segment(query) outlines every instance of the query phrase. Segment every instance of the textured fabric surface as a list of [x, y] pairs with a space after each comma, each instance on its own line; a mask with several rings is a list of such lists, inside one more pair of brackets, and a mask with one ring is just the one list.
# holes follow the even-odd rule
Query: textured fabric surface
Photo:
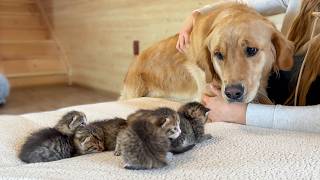
[[17, 158], [17, 154], [25, 138], [33, 131], [43, 127], [52, 126], [67, 110], [80, 110], [87, 114], [89, 121], [107, 118], [111, 118], [116, 116], [125, 118], [128, 114], [139, 108], [154, 108], [160, 106], [168, 106], [176, 109], [180, 104], [163, 100], [151, 98], [141, 98], [123, 102], [111, 102], [73, 107], [64, 108], [56, 111], [28, 114], [17, 116], [4, 115], [0, 116], [0, 179], [18, 179], [22, 178], [31, 179], [147, 179], [251, 179], [320, 179], [320, 136], [316, 134], [274, 130], [223, 123], [217, 123], [207, 124], [206, 128], [207, 132], [213, 135], [214, 139], [199, 144], [192, 150], [180, 155], [170, 156], [168, 166], [162, 169], [153, 170], [135, 171], [126, 170], [122, 168], [123, 164], [121, 157], [113, 156], [113, 152], [107, 152], [76, 157], [48, 163], [25, 164]]

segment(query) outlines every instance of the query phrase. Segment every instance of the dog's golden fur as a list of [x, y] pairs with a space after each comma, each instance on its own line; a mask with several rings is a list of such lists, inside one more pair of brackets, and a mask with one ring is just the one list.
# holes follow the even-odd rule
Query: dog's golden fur
[[[244, 97], [242, 102], [249, 102], [253, 100], [258, 93], [266, 94], [266, 89], [269, 73], [272, 68], [285, 70], [290, 69], [293, 63], [293, 47], [275, 27], [272, 23], [252, 9], [244, 5], [232, 3], [227, 3], [218, 7], [208, 15], [201, 15], [196, 18], [194, 28], [190, 36], [191, 42], [187, 50], [186, 54], [179, 53], [175, 47], [178, 37], [177, 35], [164, 40], [152, 46], [143, 52], [131, 65], [124, 81], [124, 87], [120, 99], [127, 99], [145, 96], [169, 98], [183, 101], [200, 100], [204, 86], [214, 80], [220, 83], [223, 96], [227, 101], [228, 99], [224, 94], [225, 87], [232, 84], [239, 83], [244, 87]], [[254, 47], [259, 49], [258, 53], [253, 57], [249, 57], [244, 53], [246, 47]], [[215, 57], [215, 52], [222, 52], [224, 56], [223, 62]]]

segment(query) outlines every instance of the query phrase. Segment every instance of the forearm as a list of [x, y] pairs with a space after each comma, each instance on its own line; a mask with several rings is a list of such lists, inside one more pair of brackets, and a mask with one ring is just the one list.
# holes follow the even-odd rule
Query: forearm
[[320, 133], [320, 105], [299, 107], [295, 106], [268, 105], [253, 104], [249, 104], [247, 109], [246, 116], [246, 124], [249, 125], [267, 128], [272, 128], [279, 129], [300, 131], [311, 132], [315, 132]]
[[229, 0], [225, 1], [221, 1], [213, 4], [207, 5], [201, 8], [194, 10], [201, 13], [202, 14], [206, 14], [212, 11], [219, 5], [226, 2], [236, 2], [248, 5], [248, 6], [253, 8], [263, 15], [268, 16], [274, 15], [285, 12], [288, 5], [288, 0]]

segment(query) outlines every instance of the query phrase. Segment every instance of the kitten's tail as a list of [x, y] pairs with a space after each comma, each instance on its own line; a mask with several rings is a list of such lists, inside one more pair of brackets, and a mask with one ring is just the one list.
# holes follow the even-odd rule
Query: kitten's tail
[[161, 128], [162, 127], [157, 127], [150, 122], [146, 120], [138, 120], [131, 123], [129, 127], [121, 133], [121, 137], [122, 141], [120, 147], [121, 145], [121, 153], [124, 159], [126, 165], [125, 166], [126, 169], [143, 169], [160, 168], [167, 165], [166, 160], [166, 155], [169, 150], [170, 144], [169, 140]]
[[194, 144], [192, 144], [187, 146], [180, 148], [182, 149], [176, 149], [170, 150], [171, 153], [176, 154], [180, 154], [190, 150], [196, 145]]

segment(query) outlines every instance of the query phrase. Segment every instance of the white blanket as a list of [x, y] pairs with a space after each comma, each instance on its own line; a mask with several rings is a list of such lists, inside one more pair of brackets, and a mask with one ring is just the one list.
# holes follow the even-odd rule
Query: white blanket
[[116, 116], [125, 118], [129, 114], [140, 108], [154, 108], [160, 106], [165, 106], [177, 108], [180, 104], [153, 98], [142, 98], [123, 102], [111, 102], [65, 108], [56, 111], [27, 114], [18, 116], [0, 115], [0, 179], [17, 179], [21, 178], [32, 179], [146, 179], [235, 179], [320, 179], [320, 135], [312, 134], [264, 129], [224, 123], [213, 123], [206, 126], [207, 132], [213, 135], [214, 139], [199, 144], [192, 150], [180, 155], [172, 156], [169, 160], [169, 166], [162, 169], [133, 171], [123, 169], [122, 158], [113, 156], [113, 152], [107, 152], [76, 157], [48, 163], [25, 164], [17, 158], [18, 151], [27, 136], [32, 132], [44, 127], [53, 126], [64, 113], [70, 110], [80, 110], [87, 114], [89, 121], [107, 118], [112, 118]]

